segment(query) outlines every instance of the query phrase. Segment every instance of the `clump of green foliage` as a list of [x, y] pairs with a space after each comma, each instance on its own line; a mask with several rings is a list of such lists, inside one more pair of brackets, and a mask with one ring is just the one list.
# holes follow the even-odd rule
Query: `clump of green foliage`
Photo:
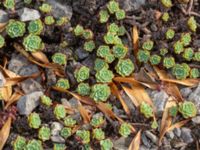
[[104, 116], [98, 115], [94, 115], [92, 118], [92, 119], [90, 123], [92, 126], [96, 128], [101, 126], [105, 121], [103, 117]]
[[93, 98], [94, 101], [97, 102], [102, 101], [106, 101], [110, 95], [111, 93], [110, 87], [106, 84], [96, 84], [92, 86], [90, 97]]
[[100, 23], [106, 23], [108, 20], [110, 16], [107, 10], [100, 10], [99, 15], [99, 19]]
[[119, 26], [115, 23], [111, 23], [108, 27], [108, 32], [112, 33], [112, 34], [116, 35], [119, 30]]
[[118, 58], [124, 58], [126, 55], [128, 51], [127, 47], [126, 47], [123, 45], [115, 45], [114, 47], [113, 45], [112, 51], [115, 57]]
[[69, 21], [70, 20], [66, 17], [61, 17], [57, 19], [56, 22], [57, 27], [58, 26], [62, 26], [68, 23]]
[[121, 135], [124, 137], [128, 137], [131, 133], [132, 132], [131, 129], [131, 125], [127, 123], [122, 123], [119, 129], [120, 136]]
[[112, 150], [113, 146], [113, 144], [111, 140], [109, 139], [104, 139], [106, 140], [101, 140], [100, 142], [101, 150]]
[[74, 73], [74, 77], [76, 78], [77, 82], [82, 82], [88, 79], [90, 75], [90, 69], [88, 67], [84, 66], [81, 67], [76, 69]]
[[55, 20], [53, 16], [46, 16], [44, 19], [44, 23], [47, 25], [53, 25], [55, 22]]
[[77, 130], [76, 135], [76, 136], [80, 138], [83, 144], [89, 143], [90, 141], [90, 132], [86, 130]]
[[56, 87], [67, 90], [68, 89], [70, 88], [69, 80], [67, 79], [62, 78], [58, 80], [56, 84]]
[[78, 95], [79, 94], [82, 96], [88, 96], [90, 93], [90, 87], [88, 83], [80, 83], [77, 88]]
[[11, 19], [10, 21], [9, 19], [8, 25], [6, 27], [6, 31], [8, 35], [12, 38], [22, 37], [24, 35], [25, 31], [25, 23], [23, 22]]
[[42, 142], [38, 140], [33, 139], [29, 141], [25, 148], [27, 150], [42, 150], [43, 149], [42, 144]]
[[149, 61], [150, 57], [150, 52], [146, 50], [139, 50], [137, 54], [137, 58], [139, 62], [143, 63], [147, 63]]
[[74, 32], [75, 36], [79, 36], [83, 35], [84, 30], [83, 26], [82, 26], [78, 24], [74, 29]]
[[190, 70], [190, 68], [187, 64], [183, 63], [181, 64], [175, 64], [173, 68], [172, 69], [172, 74], [177, 78], [175, 79], [183, 80], [181, 79], [185, 79], [189, 76]]
[[92, 52], [95, 48], [95, 42], [92, 40], [88, 41], [87, 40], [84, 44], [84, 49], [89, 52]]
[[153, 110], [151, 106], [145, 102], [142, 102], [140, 106], [140, 112], [147, 118], [153, 117]]
[[110, 13], [113, 14], [119, 10], [119, 3], [114, 0], [112, 0], [108, 2], [107, 7]]
[[169, 19], [169, 13], [165, 12], [164, 12], [162, 16], [162, 20], [165, 22], [167, 22]]
[[47, 3], [43, 3], [39, 8], [40, 11], [44, 13], [50, 13], [52, 10], [52, 6], [51, 5]]
[[54, 114], [57, 119], [62, 119], [66, 117], [66, 113], [65, 106], [60, 104], [59, 104], [55, 106], [54, 110]]
[[15, 0], [4, 0], [3, 4], [5, 8], [6, 7], [8, 9], [12, 9], [12, 11], [15, 7]]
[[83, 31], [83, 35], [84, 39], [88, 40], [92, 40], [94, 36], [92, 31], [90, 29], [86, 29]]
[[171, 57], [165, 57], [163, 60], [163, 66], [168, 69], [173, 67], [175, 65], [175, 61], [174, 57], [170, 56]]
[[92, 135], [93, 133], [93, 138], [99, 141], [104, 139], [105, 138], [105, 134], [103, 130], [100, 128], [95, 128], [97, 129], [93, 129]]
[[0, 37], [0, 48], [2, 48], [5, 44], [5, 40], [3, 36], [1, 34]]
[[72, 129], [67, 127], [66, 127], [62, 128], [62, 130], [60, 131], [60, 135], [66, 139], [72, 135]]
[[142, 48], [145, 50], [149, 50], [149, 51], [153, 49], [154, 43], [152, 40], [149, 39], [147, 40], [142, 44]]
[[179, 104], [179, 109], [178, 109], [180, 113], [181, 113], [183, 117], [187, 119], [188, 118], [195, 117], [197, 113], [197, 109], [194, 103], [193, 103], [189, 101], [185, 101], [185, 102]]
[[199, 78], [200, 77], [200, 73], [199, 69], [195, 68], [192, 68], [190, 71], [190, 78]]
[[52, 101], [51, 98], [45, 95], [41, 96], [41, 103], [49, 107], [52, 105]]
[[75, 121], [72, 117], [68, 116], [64, 118], [64, 125], [68, 127], [73, 127], [76, 123], [76, 119]]
[[168, 49], [166, 48], [161, 48], [160, 50], [160, 54], [161, 56], [165, 56], [168, 52]]
[[190, 61], [192, 60], [194, 53], [193, 49], [189, 47], [190, 48], [186, 48], [182, 54], [182, 56], [185, 60]]
[[120, 59], [115, 67], [116, 72], [122, 76], [124, 77], [125, 76], [129, 76], [134, 70], [135, 69], [134, 66], [133, 62], [129, 59]]
[[61, 65], [66, 65], [67, 61], [67, 58], [65, 54], [61, 53], [57, 52], [59, 53], [55, 53], [52, 57], [52, 60], [53, 62], [58, 64]]
[[102, 82], [103, 83], [108, 82], [112, 82], [112, 80], [114, 76], [113, 72], [109, 70], [106, 68], [102, 68], [101, 70], [97, 71], [96, 75], [95, 75], [97, 83], [98, 82]]
[[192, 16], [188, 19], [187, 24], [188, 26], [191, 31], [196, 32], [197, 27], [197, 23], [194, 17], [195, 16]]
[[39, 36], [32, 34], [30, 34], [24, 38], [23, 42], [23, 46], [24, 46], [26, 51], [34, 52], [44, 49], [44, 43], [43, 43], [41, 38]]
[[38, 138], [42, 140], [42, 141], [46, 141], [50, 139], [51, 133], [51, 131], [49, 127], [43, 126], [39, 129], [38, 136]]
[[182, 42], [184, 46], [188, 46], [192, 40], [191, 35], [190, 33], [183, 33], [182, 32], [180, 41]]
[[152, 65], [158, 65], [161, 61], [161, 57], [159, 55], [155, 54], [150, 57], [150, 61]]
[[171, 0], [161, 0], [162, 5], [167, 8], [173, 7], [171, 6], [173, 5]]
[[175, 117], [177, 115], [178, 111], [178, 107], [177, 106], [173, 106], [169, 108], [169, 115], [173, 117]]
[[175, 31], [174, 30], [170, 28], [170, 29], [167, 30], [165, 34], [167, 40], [168, 39], [169, 40], [174, 38], [175, 34]]
[[20, 150], [24, 148], [25, 148], [26, 144], [26, 139], [25, 138], [21, 136], [17, 136], [17, 138], [13, 141], [12, 145], [14, 150]]
[[35, 113], [31, 113], [28, 117], [28, 121], [29, 127], [36, 129], [38, 129], [39, 128], [41, 124], [41, 120], [39, 114], [34, 112]]
[[66, 148], [65, 144], [63, 144], [55, 143], [53, 147], [53, 150], [66, 150]]
[[97, 58], [95, 61], [94, 70], [99, 71], [104, 68], [108, 69], [109, 67], [107, 63], [106, 64], [105, 60]]
[[125, 11], [122, 9], [118, 9], [120, 10], [116, 11], [115, 15], [117, 20], [121, 20], [125, 19], [126, 15]]
[[184, 50], [184, 46], [182, 42], [180, 41], [176, 41], [178, 42], [175, 42], [173, 46], [174, 50], [175, 55], [176, 54], [179, 54], [183, 52]]
[[112, 54], [110, 49], [109, 46], [105, 45], [103, 45], [99, 46], [99, 48], [97, 50], [97, 56], [102, 57], [100, 58], [104, 58], [107, 63], [112, 63], [114, 60], [115, 59], [113, 54]]
[[41, 20], [39, 19], [31, 21], [30, 20], [28, 27], [28, 29], [29, 33], [37, 35], [40, 35], [42, 33], [44, 26], [43, 28], [43, 24]]
[[193, 61], [194, 60], [198, 62], [200, 62], [200, 52], [195, 52], [193, 57]]
[[126, 33], [126, 29], [123, 25], [121, 26], [120, 26], [118, 31], [117, 34], [119, 36], [124, 36]]

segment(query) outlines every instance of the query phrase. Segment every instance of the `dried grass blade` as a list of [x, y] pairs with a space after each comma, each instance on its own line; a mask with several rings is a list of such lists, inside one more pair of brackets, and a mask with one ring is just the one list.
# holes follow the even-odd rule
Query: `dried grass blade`
[[39, 60], [39, 61], [44, 63], [47, 64], [49, 63], [49, 61], [47, 57], [44, 53], [39, 51], [40, 52], [35, 52], [30, 54], [37, 60]]
[[180, 128], [184, 125], [189, 121], [192, 119], [186, 119], [188, 120], [184, 120], [176, 123], [170, 126], [167, 130], [167, 132], [171, 131], [176, 128]]
[[138, 132], [134, 138], [133, 139], [130, 145], [128, 150], [139, 150], [140, 149], [140, 145], [141, 139], [140, 141], [141, 137], [141, 130], [139, 131]]
[[80, 104], [78, 107], [78, 109], [82, 117], [83, 117], [84, 123], [89, 123], [90, 121], [90, 117], [86, 109]]
[[134, 26], [132, 29], [132, 37], [133, 43], [134, 55], [136, 58], [138, 50], [139, 46], [139, 38], [137, 26]]
[[174, 97], [177, 101], [181, 102], [185, 100], [183, 98], [178, 87], [176, 87], [178, 86], [172, 83], [167, 83], [165, 84], [164, 85], [164, 89], [166, 92], [168, 94]]
[[8, 101], [9, 101], [10, 98], [12, 94], [12, 87], [10, 86], [7, 86], [0, 88], [0, 96], [3, 97], [1, 98], [7, 102]]
[[19, 100], [22, 95], [23, 94], [21, 94], [17, 92], [15, 92], [11, 97], [7, 103], [6, 104], [5, 109], [7, 109], [10, 105]]

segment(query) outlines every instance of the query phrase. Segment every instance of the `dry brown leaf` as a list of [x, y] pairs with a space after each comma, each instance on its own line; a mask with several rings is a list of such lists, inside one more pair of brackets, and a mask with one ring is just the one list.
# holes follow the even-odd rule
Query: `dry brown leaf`
[[44, 63], [47, 64], [49, 63], [49, 61], [46, 55], [42, 52], [38, 51], [38, 52], [31, 53], [31, 54], [36, 60], [40, 60], [39, 61]]
[[136, 57], [138, 52], [139, 44], [139, 38], [137, 26], [134, 26], [132, 29], [132, 36], [133, 44], [134, 56]]
[[80, 104], [79, 103], [78, 109], [82, 117], [83, 117], [84, 123], [89, 123], [90, 121], [90, 117], [86, 109]]
[[0, 69], [3, 73], [5, 76], [5, 77], [10, 78], [16, 77], [20, 77], [20, 76], [13, 72], [7, 69], [4, 69], [6, 68], [0, 65]]
[[156, 20], [159, 20], [162, 15], [162, 13], [160, 11], [156, 10], [155, 11], [155, 16]]
[[164, 85], [164, 89], [167, 94], [173, 96], [176, 100], [180, 102], [184, 101], [183, 97], [182, 96], [178, 87], [176, 87], [178, 86], [172, 83], [165, 83]]
[[10, 98], [6, 104], [5, 109], [6, 109], [12, 104], [18, 100], [19, 100], [22, 95], [21, 93], [17, 92], [15, 92]]
[[7, 86], [0, 88], [0, 96], [3, 97], [1, 98], [7, 102], [8, 101], [9, 101], [10, 98], [12, 94], [12, 87], [10, 86]]
[[123, 99], [120, 94], [120, 92], [116, 85], [113, 83], [110, 84], [110, 85], [112, 93], [118, 98], [124, 110], [129, 117], [131, 113], [127, 105]]
[[3, 126], [0, 132], [0, 150], [2, 150], [6, 142], [8, 137], [9, 137], [11, 125], [12, 120], [11, 117], [9, 117]]
[[191, 120], [189, 119], [185, 120], [184, 120], [176, 123], [170, 126], [167, 130], [167, 132], [171, 131], [176, 128], [180, 128], [184, 125], [189, 121]]
[[168, 76], [166, 71], [162, 70], [161, 70], [157, 67], [154, 66], [154, 69], [157, 74], [158, 75], [160, 80], [167, 82], [174, 83], [190, 87], [194, 87], [194, 86], [198, 85], [198, 84], [200, 81], [199, 79], [190, 79], [180, 80], [172, 79]]
[[0, 23], [0, 33], [4, 30], [7, 24], [8, 23]]
[[140, 141], [141, 137], [141, 130], [139, 131], [138, 132], [134, 138], [133, 139], [130, 145], [128, 150], [139, 150], [140, 148], [140, 143], [141, 139]]

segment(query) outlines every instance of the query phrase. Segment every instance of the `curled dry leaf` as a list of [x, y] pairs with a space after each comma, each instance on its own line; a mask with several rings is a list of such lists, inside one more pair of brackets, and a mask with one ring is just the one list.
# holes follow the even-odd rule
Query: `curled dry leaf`
[[15, 92], [10, 98], [6, 104], [5, 109], [7, 109], [10, 105], [19, 100], [22, 95], [21, 93], [17, 92]]
[[173, 96], [176, 100], [180, 102], [184, 100], [182, 96], [178, 87], [176, 87], [178, 86], [172, 83], [164, 83], [164, 87], [163, 88], [167, 94]]
[[7, 24], [8, 23], [0, 23], [0, 33], [3, 32]]
[[20, 76], [13, 72], [7, 69], [3, 66], [0, 65], [0, 70], [2, 71], [6, 78], [9, 78], [20, 77]]
[[2, 150], [6, 142], [8, 137], [9, 137], [11, 125], [12, 120], [10, 116], [5, 123], [0, 131], [0, 150]]
[[91, 118], [90, 117], [86, 109], [80, 104], [79, 103], [78, 109], [82, 117], [83, 117], [84, 123], [89, 123]]
[[136, 57], [138, 52], [139, 44], [139, 38], [137, 26], [134, 26], [132, 29], [132, 37], [133, 43], [134, 55], [136, 59]]
[[43, 63], [48, 64], [49, 62], [48, 58], [47, 57], [43, 52], [39, 51], [37, 52], [31, 53], [32, 56], [37, 60]]
[[127, 105], [123, 99], [120, 94], [120, 92], [116, 85], [113, 83], [110, 84], [110, 85], [112, 93], [117, 97], [122, 105], [123, 108], [127, 115], [130, 116], [130, 111]]
[[7, 86], [0, 88], [0, 97], [2, 97], [2, 99], [6, 102], [8, 102], [12, 94], [12, 87], [10, 86]]
[[130, 145], [128, 150], [139, 150], [140, 148], [141, 134], [141, 130], [139, 131], [138, 132], [134, 138], [133, 139]]

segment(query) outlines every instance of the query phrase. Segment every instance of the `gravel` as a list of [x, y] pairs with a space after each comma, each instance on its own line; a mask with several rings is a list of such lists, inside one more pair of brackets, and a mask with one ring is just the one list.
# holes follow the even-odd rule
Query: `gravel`
[[0, 23], [6, 23], [9, 19], [8, 13], [3, 10], [0, 9]]
[[146, 135], [148, 139], [149, 137], [150, 142], [151, 141], [155, 144], [159, 143], [158, 142], [158, 137], [151, 132], [149, 131], [145, 131], [145, 135]]
[[40, 83], [39, 83], [33, 79], [28, 79], [22, 82], [21, 83], [21, 87], [25, 94], [27, 94], [38, 91], [43, 91], [43, 89]]
[[200, 85], [199, 83], [198, 88], [197, 86], [194, 90], [189, 96], [188, 100], [194, 102], [194, 103], [196, 106], [199, 114], [200, 112]]
[[20, 20], [24, 22], [27, 21], [35, 20], [40, 18], [41, 17], [39, 11], [34, 9], [30, 9], [30, 8], [25, 7], [23, 8], [18, 10], [17, 12], [20, 17]]
[[192, 118], [192, 122], [195, 124], [200, 124], [200, 116], [195, 116], [197, 117]]
[[145, 1], [147, 0], [120, 0], [121, 5], [122, 3], [122, 8], [126, 11], [133, 11], [138, 9], [147, 2]]
[[192, 143], [194, 140], [191, 133], [191, 129], [184, 127], [181, 129], [181, 137], [185, 143]]
[[187, 98], [190, 94], [192, 91], [192, 89], [188, 87], [184, 88], [183, 87], [180, 91], [182, 96], [185, 98]]

